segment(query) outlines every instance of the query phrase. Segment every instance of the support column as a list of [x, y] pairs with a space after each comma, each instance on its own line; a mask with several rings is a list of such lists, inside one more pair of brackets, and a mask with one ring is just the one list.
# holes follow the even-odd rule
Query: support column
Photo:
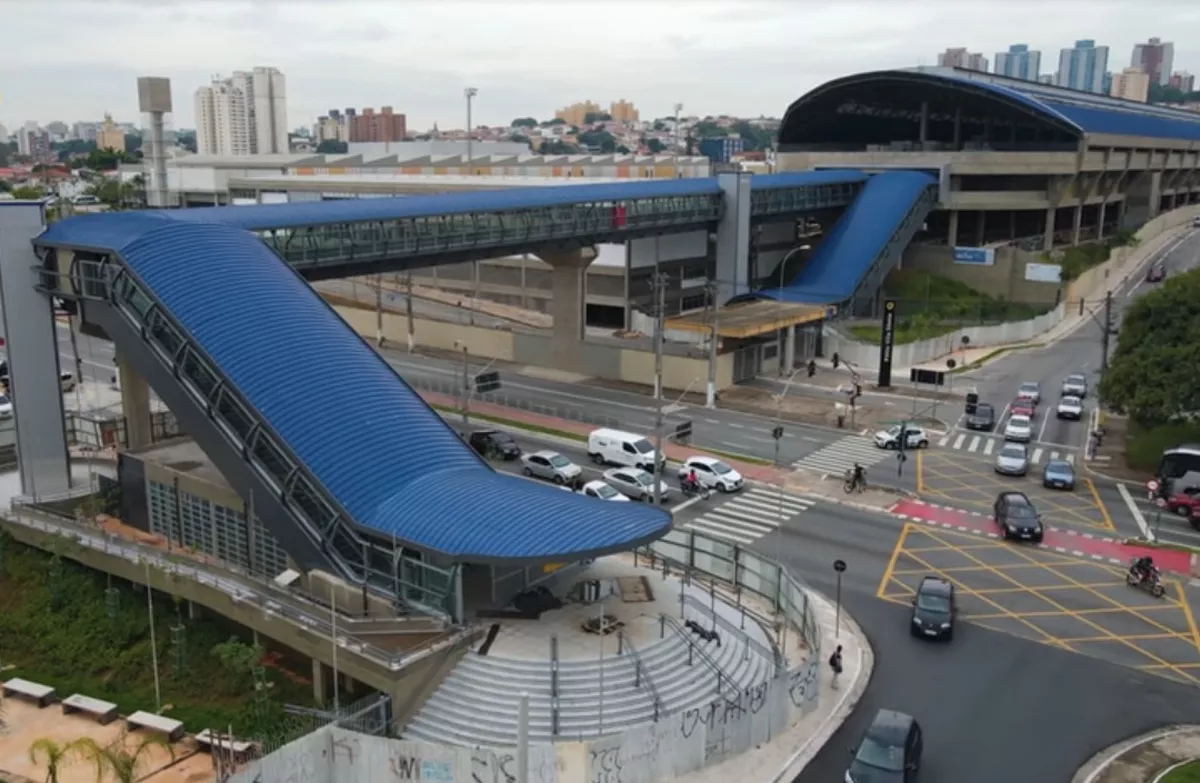
[[312, 661], [312, 678], [314, 703], [322, 709], [326, 706], [325, 665], [315, 658]]
[[751, 174], [743, 172], [718, 173], [718, 184], [724, 195], [725, 208], [718, 224], [716, 240], [716, 278], [719, 286], [718, 299], [723, 303], [735, 296], [750, 292], [750, 264], [749, 260], [751, 240], [750, 219], [751, 204], [750, 193], [750, 182]]
[[795, 365], [796, 327], [794, 326], [782, 329], [779, 333], [781, 340], [781, 367], [780, 365], [781, 374], [785, 375], [791, 372]]
[[118, 353], [117, 361], [122, 401], [122, 411], [125, 422], [126, 441], [128, 449], [138, 449], [147, 447], [153, 443], [151, 420], [150, 393], [148, 385], [132, 366], [123, 353]]
[[[30, 242], [44, 227], [43, 205], [39, 202], [0, 201], [0, 307], [3, 313], [5, 346], [10, 376], [10, 395], [13, 403], [18, 465], [22, 495], [33, 499], [67, 493], [72, 487], [60, 376], [58, 331], [50, 298], [34, 290], [39, 281], [35, 268], [42, 265]], [[68, 254], [61, 262], [70, 263]]]
[[553, 321], [552, 356], [555, 368], [567, 370], [578, 370], [581, 366], [581, 346], [584, 336], [585, 319], [586, 277], [587, 268], [597, 255], [594, 248], [586, 247], [580, 249], [539, 251], [538, 256], [551, 266], [551, 292], [550, 311]]
[[1054, 236], [1056, 225], [1056, 217], [1057, 207], [1053, 205], [1046, 209], [1043, 246], [1043, 251], [1049, 251], [1053, 250]]
[[928, 135], [929, 105], [927, 101], [923, 101], [920, 108], [919, 139], [922, 149], [924, 149], [927, 142]]
[[975, 244], [976, 247], [983, 246], [986, 242], [986, 212], [982, 210], [977, 212], [977, 222], [976, 226], [977, 240]]
[[959, 226], [959, 210], [949, 210], [947, 243], [950, 248], [957, 246]]

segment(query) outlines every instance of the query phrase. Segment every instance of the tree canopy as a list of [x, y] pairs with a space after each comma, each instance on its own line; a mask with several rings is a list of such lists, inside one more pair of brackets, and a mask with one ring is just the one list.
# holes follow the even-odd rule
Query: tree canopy
[[532, 128], [538, 126], [538, 122], [535, 118], [529, 117], [515, 118], [510, 124], [510, 127], [525, 127]]
[[348, 152], [348, 146], [347, 142], [335, 140], [327, 139], [320, 142], [315, 151], [320, 154], [344, 154]]
[[1148, 427], [1158, 426], [1200, 410], [1200, 303], [1200, 269], [1168, 277], [1160, 287], [1138, 298], [1125, 310], [1115, 351], [1100, 387], [1101, 397], [1111, 406], [1127, 413], [1138, 424]]

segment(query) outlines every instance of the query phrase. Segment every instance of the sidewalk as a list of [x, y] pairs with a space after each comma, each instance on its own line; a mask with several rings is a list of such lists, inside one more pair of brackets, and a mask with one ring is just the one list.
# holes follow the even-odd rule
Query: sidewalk
[[1172, 726], [1121, 742], [1102, 751], [1087, 762], [1074, 776], [1071, 783], [1152, 783], [1159, 780], [1162, 774], [1178, 764], [1200, 758], [1200, 726]]

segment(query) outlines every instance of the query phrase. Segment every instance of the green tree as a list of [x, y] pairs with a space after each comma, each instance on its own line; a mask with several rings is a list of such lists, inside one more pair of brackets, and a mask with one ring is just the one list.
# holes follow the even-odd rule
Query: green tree
[[194, 153], [197, 152], [197, 142], [196, 131], [181, 131], [176, 134], [175, 141], [177, 145]]
[[110, 774], [115, 783], [134, 783], [141, 778], [141, 774], [152, 752], [157, 749], [164, 750], [173, 762], [175, 755], [174, 750], [166, 740], [154, 735], [137, 736], [131, 748], [127, 736], [121, 735], [106, 745], [102, 745], [89, 738], [79, 740], [79, 752], [96, 765], [98, 781], [102, 780], [106, 772]]
[[566, 124], [565, 120], [556, 117], [556, 118], [546, 121], [543, 125], [547, 127], [550, 126], [562, 125]]
[[696, 124], [691, 132], [700, 138], [729, 136], [729, 129], [720, 126], [713, 122], [708, 120], [704, 120]]
[[36, 740], [29, 746], [28, 753], [30, 763], [36, 766], [44, 766], [46, 770], [45, 783], [58, 783], [59, 775], [62, 767], [86, 754], [89, 749], [85, 747], [83, 739], [59, 744], [55, 739], [41, 738]]
[[511, 127], [523, 127], [530, 128], [537, 127], [539, 123], [537, 120], [531, 117], [515, 118], [510, 124]]
[[259, 645], [247, 644], [235, 637], [230, 637], [227, 641], [215, 644], [210, 653], [220, 662], [232, 679], [244, 684], [249, 688], [253, 683], [253, 671], [260, 665], [265, 653], [264, 649]]
[[1116, 409], [1127, 413], [1138, 424], [1148, 428], [1169, 424], [1200, 409], [1200, 330], [1200, 269], [1169, 277], [1158, 289], [1136, 299], [1126, 310], [1121, 324], [1116, 348], [1100, 386], [1101, 399]]
[[42, 188], [35, 186], [19, 186], [12, 189], [11, 193], [14, 199], [21, 200], [35, 200], [43, 198], [45, 192]]
[[630, 154], [631, 152], [630, 148], [625, 145], [617, 145], [615, 151], [620, 154]]
[[326, 139], [318, 144], [316, 151], [321, 154], [345, 154], [348, 150], [348, 145], [345, 141], [331, 140]]
[[129, 153], [108, 149], [92, 149], [87, 156], [87, 167], [99, 171], [107, 171], [116, 169], [119, 164], [136, 162], [137, 158]]
[[519, 133], [514, 133], [509, 137], [511, 142], [520, 143], [528, 144], [530, 140], [529, 136]]
[[128, 155], [135, 157], [140, 157], [140, 153], [143, 141], [141, 134], [136, 134], [126, 133], [124, 136], [125, 150]]
[[647, 140], [646, 144], [651, 154], [658, 154], [662, 152], [666, 149], [666, 145], [657, 138], [651, 138]]
[[10, 183], [6, 180], [0, 180], [0, 193], [10, 192], [13, 189]]

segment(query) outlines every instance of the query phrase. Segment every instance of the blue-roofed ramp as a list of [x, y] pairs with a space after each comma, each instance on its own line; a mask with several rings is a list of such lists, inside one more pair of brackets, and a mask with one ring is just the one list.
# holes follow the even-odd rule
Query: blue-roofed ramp
[[[365, 583], [388, 570], [385, 553], [404, 547], [437, 564], [566, 562], [630, 548], [661, 536], [670, 528], [670, 515], [659, 509], [635, 503], [608, 503], [498, 472], [476, 454], [284, 261], [246, 229], [142, 212], [69, 220], [51, 226], [36, 242], [43, 247], [71, 247], [74, 252], [69, 273], [88, 318], [110, 333], [122, 357], [132, 362], [294, 560], [302, 566], [328, 569]], [[47, 262], [66, 266], [66, 251]]]
[[938, 182], [932, 175], [915, 171], [890, 171], [872, 175], [856, 199], [837, 221], [793, 280], [783, 287], [769, 288], [738, 297], [734, 300], [765, 299], [800, 303], [841, 304], [872, 296], [878, 289], [889, 271], [897, 265], [903, 252], [936, 204], [938, 195]]

